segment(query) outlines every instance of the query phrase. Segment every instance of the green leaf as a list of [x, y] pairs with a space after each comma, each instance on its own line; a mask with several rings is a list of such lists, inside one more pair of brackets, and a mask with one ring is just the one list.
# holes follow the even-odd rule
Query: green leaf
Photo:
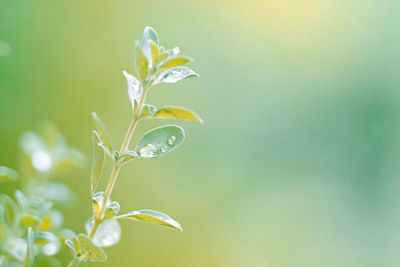
[[151, 223], [175, 229], [180, 231], [184, 231], [183, 230], [180, 224], [167, 215], [161, 212], [156, 211], [147, 209], [142, 209], [144, 210], [133, 211], [126, 214], [115, 217], [118, 219], [123, 218], [139, 221], [142, 221]]
[[28, 201], [26, 197], [20, 190], [16, 190], [14, 193], [15, 198], [18, 206], [19, 206], [20, 213], [25, 213], [27, 210], [29, 205]]
[[117, 215], [120, 209], [120, 204], [118, 202], [114, 201], [115, 202], [112, 202], [108, 205], [105, 211], [104, 216], [105, 219], [110, 219]]
[[157, 112], [157, 108], [153, 105], [148, 104], [144, 104], [142, 110], [142, 112], [140, 116], [141, 119], [149, 117], [153, 115]]
[[74, 256], [75, 257], [78, 252], [76, 249], [77, 249], [73, 241], [69, 239], [66, 239], [64, 242], [70, 249], [72, 256]]
[[0, 183], [3, 182], [11, 181], [15, 181], [19, 178], [19, 174], [14, 170], [10, 168], [4, 166], [0, 166]]
[[138, 73], [141, 80], [144, 81], [148, 74], [149, 65], [148, 64], [148, 59], [144, 54], [142, 50], [137, 43], [136, 54], [136, 67], [137, 73]]
[[112, 150], [114, 150], [113, 145], [111, 140], [110, 135], [105, 125], [98, 116], [95, 112], [92, 112], [92, 116], [95, 122], [97, 131], [100, 141], [100, 143], [104, 143], [105, 146], [109, 152], [110, 155]]
[[203, 120], [194, 112], [189, 109], [180, 107], [168, 106], [167, 107], [163, 107], [158, 110], [153, 116], [153, 118], [168, 119], [180, 119], [193, 121], [197, 121], [203, 124]]
[[18, 208], [14, 201], [8, 196], [6, 195], [0, 195], [0, 218], [5, 224], [7, 226], [12, 229], [13, 229], [17, 226], [18, 220]]
[[79, 234], [78, 237], [82, 255], [81, 258], [87, 259], [93, 262], [105, 262], [107, 258], [107, 256], [103, 249], [100, 248], [95, 245], [89, 237], [83, 234]]
[[97, 186], [97, 185], [103, 169], [105, 158], [105, 154], [103, 150], [99, 145], [101, 142], [101, 140], [99, 136], [96, 131], [93, 131], [92, 135], [93, 153], [92, 165], [91, 176], [91, 191], [93, 195], [96, 190]]
[[175, 83], [190, 77], [195, 77], [200, 76], [194, 72], [194, 71], [187, 67], [179, 66], [181, 67], [174, 67], [165, 71], [161, 72], [154, 84], [162, 83]]
[[135, 158], [139, 158], [139, 155], [134, 151], [126, 151], [125, 153], [120, 156], [121, 162], [121, 166], [131, 160]]
[[163, 70], [174, 67], [183, 65], [184, 64], [193, 61], [191, 58], [187, 57], [175, 57], [177, 58], [172, 58], [168, 60], [160, 65], [159, 70]]
[[185, 136], [184, 131], [180, 126], [171, 125], [167, 125], [156, 128], [144, 134], [143, 136], [139, 141], [137, 146], [135, 150], [141, 158], [156, 158], [167, 154], [175, 150], [183, 141]]
[[156, 32], [152, 27], [146, 26], [148, 27], [145, 27], [143, 36], [143, 40], [150, 41], [150, 40], [154, 42], [155, 44], [159, 45], [159, 40]]
[[152, 62], [153, 62], [152, 66], [155, 66], [156, 62], [158, 62], [159, 56], [160, 51], [159, 50], [158, 45], [152, 41], [150, 41], [150, 43], [152, 54], [151, 53], [152, 57]]
[[41, 251], [43, 254], [48, 256], [57, 254], [61, 247], [60, 239], [53, 233], [51, 232], [46, 231], [42, 231], [35, 234], [35, 244], [36, 244], [40, 247]]
[[142, 96], [143, 92], [143, 88], [140, 82], [137, 78], [130, 74], [125, 71], [123, 71], [123, 73], [127, 80], [127, 90], [132, 106], [133, 113], [135, 111]]
[[41, 219], [37, 216], [30, 214], [26, 214], [21, 217], [19, 221], [20, 225], [24, 227], [35, 227], [39, 225], [41, 221]]
[[33, 231], [31, 227], [28, 228], [27, 237], [27, 253], [25, 266], [28, 267], [32, 267], [34, 263], [34, 256], [35, 258], [34, 249], [34, 238]]

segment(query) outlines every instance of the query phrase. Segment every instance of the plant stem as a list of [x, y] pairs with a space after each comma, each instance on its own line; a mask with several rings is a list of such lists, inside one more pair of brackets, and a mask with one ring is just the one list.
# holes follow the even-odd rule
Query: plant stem
[[[93, 227], [89, 235], [90, 238], [93, 238], [97, 230], [99, 225], [102, 223], [106, 205], [109, 199], [116, 181], [119, 173], [120, 167], [118, 164], [118, 161], [114, 161], [114, 163], [112, 171], [105, 192], [102, 204], [99, 211], [96, 215], [94, 219], [95, 219]], [[123, 141], [119, 154], [122, 155], [127, 150], [137, 124], [138, 123], [140, 114], [141, 114], [144, 102], [147, 95], [147, 87], [144, 87], [142, 96], [134, 114], [133, 117]]]
[[68, 264], [68, 266], [66, 267], [74, 267], [78, 265], [79, 263], [79, 259], [75, 258]]

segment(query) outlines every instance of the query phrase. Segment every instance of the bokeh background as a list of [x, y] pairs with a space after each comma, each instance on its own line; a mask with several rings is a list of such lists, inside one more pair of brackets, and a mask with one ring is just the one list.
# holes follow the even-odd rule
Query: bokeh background
[[[50, 120], [57, 124], [72, 146], [82, 150], [90, 159], [92, 122], [90, 112], [94, 109], [106, 123], [116, 143], [121, 143], [130, 118], [130, 107], [122, 70], [133, 72], [133, 44], [148, 24], [155, 28], [163, 45], [168, 48], [178, 45], [184, 53], [197, 59], [191, 66], [201, 77], [173, 85], [161, 85], [150, 91], [149, 102], [156, 105], [170, 104], [191, 107], [205, 119], [204, 125], [177, 121], [187, 130], [187, 139], [181, 148], [169, 156], [156, 160], [138, 160], [122, 170], [113, 195], [124, 211], [147, 208], [163, 211], [179, 221], [185, 229], [183, 233], [136, 222], [122, 221], [123, 235], [120, 244], [106, 250], [110, 260], [103, 266], [400, 266], [400, 26], [400, 2], [396, 0], [239, 0], [93, 1], [0, 0], [0, 40], [10, 45], [12, 51], [7, 57], [0, 57], [0, 163], [17, 169], [17, 138], [24, 130], [35, 130], [43, 120]], [[74, 205], [62, 208], [66, 216], [66, 225], [78, 232], [84, 232], [84, 224], [90, 215], [89, 166], [59, 180], [71, 186], [80, 198]], [[137, 136], [164, 121], [145, 121], [139, 125]], [[65, 248], [60, 255], [62, 262], [70, 261], [69, 252]], [[3, 186], [2, 191], [12, 190]]]

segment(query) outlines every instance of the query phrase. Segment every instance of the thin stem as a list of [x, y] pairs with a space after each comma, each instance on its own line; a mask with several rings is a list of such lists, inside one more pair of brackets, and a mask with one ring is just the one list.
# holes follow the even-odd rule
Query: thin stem
[[79, 259], [75, 258], [68, 264], [68, 266], [66, 267], [74, 267], [78, 265], [79, 263]]
[[[105, 211], [106, 205], [109, 199], [118, 176], [120, 168], [117, 161], [114, 161], [114, 163], [112, 171], [105, 192], [102, 204], [99, 211], [96, 215], [94, 219], [94, 224], [92, 229], [89, 235], [90, 238], [93, 238], [99, 226], [103, 220], [104, 213]], [[144, 102], [147, 95], [147, 87], [144, 87], [142, 96], [140, 100], [136, 110], [134, 113], [133, 117], [123, 141], [119, 154], [122, 155], [127, 150], [137, 124], [138, 123], [140, 114], [141, 114]]]

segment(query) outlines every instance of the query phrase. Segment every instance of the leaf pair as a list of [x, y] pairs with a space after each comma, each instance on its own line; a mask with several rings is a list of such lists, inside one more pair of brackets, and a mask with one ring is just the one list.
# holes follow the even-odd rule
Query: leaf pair
[[87, 261], [88, 260], [94, 262], [105, 262], [107, 258], [107, 256], [103, 249], [102, 249], [95, 245], [91, 239], [87, 236], [83, 234], [79, 234], [78, 237], [74, 237], [72, 240], [70, 239], [65, 240], [65, 244], [70, 248], [73, 255], [78, 261], [83, 262]]

